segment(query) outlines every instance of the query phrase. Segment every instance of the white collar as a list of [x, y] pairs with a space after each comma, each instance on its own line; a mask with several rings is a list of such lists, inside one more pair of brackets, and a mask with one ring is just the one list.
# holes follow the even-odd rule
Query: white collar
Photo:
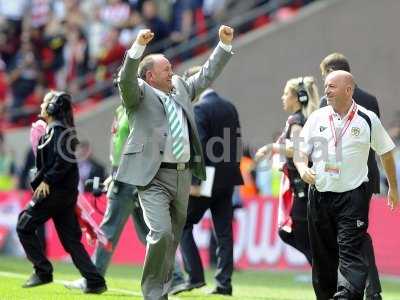
[[152, 87], [154, 91], [159, 97], [163, 99], [163, 98], [168, 97], [176, 93], [174, 86], [172, 89], [170, 93], [168, 93], [168, 94], [154, 87]]
[[342, 120], [347, 119], [350, 113], [353, 109], [356, 104], [353, 98], [352, 100], [352, 104], [347, 112], [343, 118], [341, 117], [339, 113], [335, 112], [332, 106], [331, 105], [331, 109], [333, 116], [337, 119]]
[[201, 97], [203, 97], [209, 94], [210, 93], [216, 92], [213, 90], [214, 89], [208, 88], [206, 90], [202, 92]]

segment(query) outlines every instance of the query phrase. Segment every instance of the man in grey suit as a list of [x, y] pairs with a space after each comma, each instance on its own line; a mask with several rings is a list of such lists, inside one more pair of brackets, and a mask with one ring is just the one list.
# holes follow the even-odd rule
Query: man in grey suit
[[149, 55], [140, 60], [145, 48], [155, 35], [149, 29], [141, 30], [131, 48], [128, 50], [118, 77], [119, 90], [131, 127], [136, 129], [129, 135], [122, 154], [121, 163], [116, 176], [116, 180], [137, 186], [139, 199], [142, 207], [145, 221], [150, 231], [147, 237], [147, 248], [142, 277], [142, 291], [144, 298], [149, 300], [168, 299], [168, 294], [176, 249], [186, 220], [188, 200], [192, 174], [202, 180], [206, 179], [202, 149], [194, 117], [192, 101], [216, 79], [232, 55], [231, 51], [233, 35], [233, 29], [227, 26], [221, 26], [219, 30], [220, 42], [199, 72], [186, 80], [173, 74], [171, 65], [167, 58], [160, 54]]

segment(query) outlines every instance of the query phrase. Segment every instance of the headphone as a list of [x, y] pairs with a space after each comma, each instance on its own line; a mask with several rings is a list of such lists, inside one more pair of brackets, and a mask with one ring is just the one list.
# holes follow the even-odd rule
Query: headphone
[[64, 107], [66, 102], [71, 100], [71, 96], [68, 94], [64, 92], [54, 92], [54, 96], [53, 97], [48, 104], [46, 108], [46, 112], [51, 116], [56, 116], [62, 111]]
[[307, 105], [308, 101], [309, 101], [309, 97], [304, 84], [304, 77], [302, 77], [301, 82], [299, 84], [297, 94], [298, 99], [301, 104], [306, 105]]

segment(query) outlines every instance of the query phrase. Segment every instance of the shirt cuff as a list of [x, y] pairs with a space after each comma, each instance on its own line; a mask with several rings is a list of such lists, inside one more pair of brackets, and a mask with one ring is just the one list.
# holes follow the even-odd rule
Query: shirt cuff
[[142, 55], [143, 54], [146, 47], [146, 46], [141, 45], [135, 42], [127, 52], [129, 58], [134, 59], [139, 59]]
[[232, 48], [232, 45], [230, 45], [226, 44], [221, 41], [218, 43], [218, 47], [219, 46], [224, 50], [228, 52], [231, 52]]

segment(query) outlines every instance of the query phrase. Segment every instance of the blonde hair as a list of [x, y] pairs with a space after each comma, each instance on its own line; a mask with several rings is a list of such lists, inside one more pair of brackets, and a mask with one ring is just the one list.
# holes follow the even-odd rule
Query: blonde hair
[[55, 90], [51, 90], [45, 94], [44, 99], [45, 102], [50, 102], [52, 98], [56, 95], [56, 91]]
[[310, 76], [302, 77], [289, 79], [286, 84], [291, 93], [292, 93], [296, 96], [301, 88], [301, 84], [303, 81], [303, 86], [307, 93], [308, 97], [308, 103], [300, 103], [302, 107], [302, 112], [306, 119], [311, 113], [316, 110], [319, 106], [319, 100], [320, 100], [319, 96], [318, 89], [315, 83], [314, 77]]

